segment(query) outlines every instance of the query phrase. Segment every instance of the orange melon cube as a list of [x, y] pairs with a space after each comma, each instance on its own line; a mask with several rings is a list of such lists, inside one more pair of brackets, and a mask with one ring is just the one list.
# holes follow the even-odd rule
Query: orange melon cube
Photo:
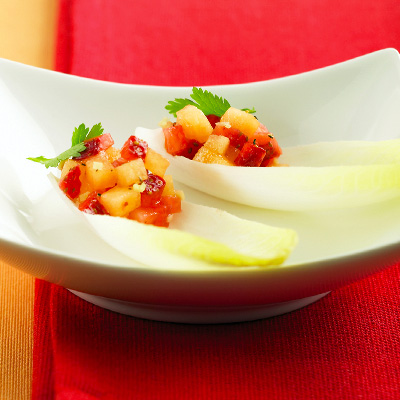
[[208, 164], [217, 164], [233, 166], [234, 164], [229, 161], [225, 156], [216, 153], [207, 148], [207, 147], [204, 146], [200, 148], [200, 149], [196, 154], [192, 160]]
[[173, 182], [173, 179], [171, 175], [166, 175], [162, 178], [165, 180], [166, 184], [163, 191], [163, 196], [171, 196], [175, 195], [175, 190]]
[[109, 161], [105, 160], [98, 159], [92, 158], [94, 159], [89, 159], [85, 162], [86, 166], [86, 177], [89, 184], [92, 188], [92, 191], [102, 191], [112, 187], [116, 185], [117, 181], [117, 174], [116, 170]]
[[206, 147], [210, 150], [216, 153], [221, 155], [225, 155], [225, 154], [228, 149], [230, 142], [228, 138], [224, 136], [214, 135], [210, 135], [204, 145]]
[[196, 140], [201, 143], [205, 143], [208, 138], [212, 132], [213, 128], [204, 113], [196, 107], [192, 105], [187, 105], [176, 113], [177, 117], [176, 124], [181, 125], [186, 138], [190, 140]]
[[125, 187], [131, 186], [136, 183], [140, 183], [145, 180], [146, 180], [148, 176], [146, 168], [144, 163], [142, 159], [138, 157], [138, 159], [133, 160], [116, 167], [117, 177], [117, 182], [118, 186]]
[[141, 203], [141, 196], [140, 192], [130, 187], [129, 188], [119, 187], [117, 186], [105, 192], [100, 196], [100, 200], [101, 204], [105, 207], [108, 213], [113, 216], [125, 217], [131, 212], [135, 209], [139, 207]]
[[260, 125], [260, 122], [251, 114], [247, 112], [231, 107], [224, 114], [221, 118], [221, 122], [230, 124], [229, 125], [233, 128], [240, 130], [244, 134], [248, 136], [252, 136], [256, 131]]
[[145, 168], [150, 171], [154, 174], [163, 177], [169, 165], [169, 161], [162, 156], [158, 153], [150, 148], [148, 148], [144, 163]]
[[109, 147], [105, 152], [109, 162], [112, 163], [117, 160], [121, 157], [121, 151], [118, 149], [114, 147]]

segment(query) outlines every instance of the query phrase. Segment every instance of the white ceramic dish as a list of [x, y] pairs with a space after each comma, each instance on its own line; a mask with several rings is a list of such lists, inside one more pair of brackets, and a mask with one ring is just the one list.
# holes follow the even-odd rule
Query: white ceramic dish
[[[244, 218], [295, 229], [299, 235], [299, 244], [285, 264], [279, 267], [212, 268], [200, 271], [167, 269], [162, 266], [151, 268], [135, 263], [103, 243], [88, 229], [76, 226], [73, 218], [53, 212], [46, 202], [51, 202], [52, 196], [42, 197], [51, 188], [44, 167], [26, 160], [27, 156], [49, 155], [61, 152], [69, 142], [72, 128], [82, 122], [91, 125], [100, 121], [119, 144], [139, 126], [153, 129], [166, 114], [164, 107], [168, 100], [177, 97], [186, 97], [191, 89], [114, 84], [55, 73], [0, 59], [0, 166], [3, 171], [0, 176], [0, 256], [2, 260], [39, 278], [62, 285], [87, 300], [106, 308], [134, 316], [166, 321], [197, 323], [235, 322], [267, 317], [296, 309], [317, 300], [328, 292], [386, 268], [400, 259], [400, 203], [397, 199], [348, 210], [294, 212], [272, 211], [238, 205], [183, 187], [189, 201], [218, 207]], [[259, 117], [279, 138], [279, 143], [285, 146], [331, 140], [382, 140], [400, 137], [400, 68], [399, 55], [395, 50], [387, 49], [316, 71], [271, 81], [250, 84], [221, 86], [211, 89], [234, 103], [255, 106]]]

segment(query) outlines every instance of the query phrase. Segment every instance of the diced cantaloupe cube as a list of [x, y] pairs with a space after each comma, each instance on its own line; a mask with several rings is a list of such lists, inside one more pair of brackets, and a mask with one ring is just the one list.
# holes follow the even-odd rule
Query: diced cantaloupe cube
[[108, 213], [113, 216], [124, 217], [128, 215], [133, 210], [140, 206], [141, 200], [141, 196], [140, 192], [135, 190], [132, 188], [125, 188], [117, 186], [105, 192], [100, 196], [100, 200], [101, 204], [105, 207]]
[[138, 158], [116, 167], [117, 177], [117, 182], [118, 186], [126, 187], [131, 186], [136, 183], [140, 183], [145, 180], [146, 180], [148, 176], [146, 168], [142, 159]]
[[260, 122], [251, 114], [247, 112], [231, 107], [224, 114], [221, 118], [221, 122], [229, 123], [231, 127], [240, 130], [244, 134], [248, 136], [253, 135], [260, 125]]
[[163, 191], [163, 196], [168, 196], [168, 195], [172, 196], [175, 195], [175, 191], [173, 183], [173, 179], [171, 175], [166, 175], [162, 178], [165, 180], [166, 184]]
[[205, 143], [208, 138], [212, 132], [213, 129], [212, 126], [205, 115], [201, 110], [196, 107], [192, 105], [187, 105], [176, 113], [177, 117], [176, 123], [182, 126], [186, 139], [192, 139], [196, 140], [201, 143]]
[[109, 162], [112, 163], [121, 157], [121, 151], [118, 149], [112, 146], [111, 145], [105, 152]]
[[216, 164], [227, 165], [231, 166], [235, 164], [232, 163], [224, 156], [211, 151], [206, 147], [204, 146], [200, 148], [200, 149], [196, 154], [193, 160], [208, 164]]
[[163, 177], [169, 165], [169, 161], [159, 154], [150, 148], [149, 149], [148, 147], [146, 156], [144, 162], [145, 167], [154, 174]]
[[105, 160], [98, 161], [98, 160], [94, 158], [86, 161], [86, 177], [89, 183], [95, 191], [101, 191], [112, 187], [116, 185], [117, 181], [117, 174], [116, 170], [109, 161]]
[[229, 139], [227, 137], [218, 135], [210, 135], [204, 145], [206, 147], [210, 150], [216, 153], [221, 155], [225, 155], [230, 143]]

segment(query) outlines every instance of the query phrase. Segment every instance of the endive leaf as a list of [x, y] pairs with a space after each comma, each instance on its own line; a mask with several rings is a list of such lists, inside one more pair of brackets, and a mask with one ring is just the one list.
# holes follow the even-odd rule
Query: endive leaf
[[[114, 217], [103, 215], [91, 215], [80, 212], [74, 206], [57, 187], [57, 191], [67, 201], [64, 203], [74, 208], [81, 219], [89, 224], [97, 235], [110, 245], [125, 255], [139, 262], [153, 267], [179, 269], [184, 268], [203, 268], [213, 266], [256, 266], [278, 265], [284, 262], [293, 249], [297, 242], [297, 235], [293, 230], [268, 226], [260, 223], [244, 220], [220, 210], [203, 206], [183, 202], [181, 213], [175, 215], [169, 228], [162, 228], [144, 224], [123, 218]], [[50, 179], [56, 184], [54, 176]]]
[[223, 199], [247, 205], [264, 208], [298, 211], [305, 210], [341, 208], [360, 206], [391, 199], [400, 195], [400, 139], [389, 140], [380, 142], [356, 141], [323, 142], [307, 145], [284, 148], [280, 163], [288, 164], [288, 167], [252, 168], [204, 164], [181, 157], [174, 157], [168, 154], [164, 147], [164, 137], [161, 129], [153, 130], [138, 128], [136, 134], [146, 140], [151, 148], [170, 160], [169, 170], [176, 180], [196, 189]]

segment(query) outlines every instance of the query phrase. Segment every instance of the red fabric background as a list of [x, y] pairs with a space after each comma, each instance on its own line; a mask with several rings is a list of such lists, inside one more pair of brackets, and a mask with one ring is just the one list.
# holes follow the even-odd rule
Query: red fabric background
[[[255, 322], [215, 326], [193, 326], [146, 321], [111, 313], [82, 301], [64, 289], [38, 280], [36, 286], [32, 399], [84, 400], [103, 399], [400, 399], [400, 267], [395, 267], [335, 292], [307, 308], [282, 316]], [[60, 22], [58, 40], [57, 69], [63, 72], [100, 79], [141, 84], [170, 85], [203, 85], [246, 82], [288, 75], [324, 66], [387, 47], [400, 48], [400, 3], [396, 0], [349, 0], [345, 3], [323, 0], [257, 1], [235, 2], [224, 0], [193, 2], [172, 0], [168, 2], [143, 0], [116, 2], [101, 0], [60, 1]]]
[[332, 0], [248, 0], [244, 2], [236, 2], [228, 0], [207, 0], [197, 1], [127, 0], [122, 3], [104, 0], [71, 0], [61, 2], [61, 22], [58, 46], [57, 70], [77, 75], [120, 82], [161, 85], [204, 85], [247, 82], [278, 77], [326, 66], [387, 47], [400, 48], [400, 5], [398, 0], [349, 0], [340, 3]]

